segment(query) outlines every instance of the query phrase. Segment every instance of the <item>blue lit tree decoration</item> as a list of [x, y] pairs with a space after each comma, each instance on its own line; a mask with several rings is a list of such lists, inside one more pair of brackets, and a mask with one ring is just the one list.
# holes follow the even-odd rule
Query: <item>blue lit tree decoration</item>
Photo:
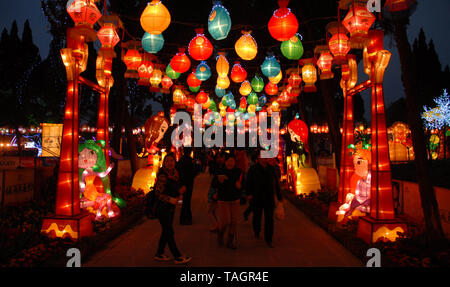
[[424, 112], [421, 117], [425, 120], [425, 124], [426, 128], [431, 130], [434, 129], [441, 129], [446, 126], [450, 126], [450, 97], [447, 91], [448, 90], [444, 90], [442, 95], [434, 100], [436, 107], [432, 108], [425, 106], [424, 108]]

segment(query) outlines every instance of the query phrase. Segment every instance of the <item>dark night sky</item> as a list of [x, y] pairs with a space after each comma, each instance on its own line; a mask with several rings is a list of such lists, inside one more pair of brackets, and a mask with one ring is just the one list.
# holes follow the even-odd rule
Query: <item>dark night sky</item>
[[[434, 41], [436, 49], [443, 67], [450, 64], [449, 42], [448, 37], [449, 35], [448, 30], [450, 26], [450, 18], [448, 14], [450, 11], [450, 0], [418, 0], [419, 4], [411, 19], [411, 24], [408, 30], [408, 36], [411, 42], [416, 38], [422, 26], [427, 37], [427, 42], [431, 37]], [[29, 19], [33, 31], [34, 41], [39, 47], [42, 58], [46, 57], [48, 53], [48, 46], [52, 36], [47, 31], [47, 23], [40, 6], [40, 0], [22, 0], [8, 1], [2, 0], [0, 3], [0, 29], [5, 28], [9, 30], [14, 19], [17, 20], [20, 36], [21, 34], [25, 20]], [[385, 97], [387, 105], [404, 95], [401, 78], [399, 58], [394, 40], [389, 37], [385, 37], [385, 48], [391, 51], [392, 54], [391, 63], [386, 72], [385, 77]], [[370, 106], [369, 99], [369, 95], [365, 92], [364, 98], [366, 106], [366, 115], [370, 114], [369, 110]], [[366, 75], [362, 73], [358, 83], [366, 79]], [[205, 23], [207, 18], [205, 14]]]

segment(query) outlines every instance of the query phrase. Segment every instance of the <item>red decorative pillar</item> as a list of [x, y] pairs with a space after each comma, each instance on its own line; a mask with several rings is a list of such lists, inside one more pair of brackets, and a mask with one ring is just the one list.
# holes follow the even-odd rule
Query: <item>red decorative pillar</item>
[[348, 151], [347, 146], [354, 143], [354, 130], [353, 107], [353, 96], [349, 95], [345, 89], [343, 90], [344, 98], [344, 105], [343, 128], [342, 140], [341, 153], [341, 164], [340, 169], [339, 184], [338, 203], [340, 204], [344, 203], [346, 194], [351, 192], [350, 187], [350, 178], [354, 171], [353, 165], [353, 161]]

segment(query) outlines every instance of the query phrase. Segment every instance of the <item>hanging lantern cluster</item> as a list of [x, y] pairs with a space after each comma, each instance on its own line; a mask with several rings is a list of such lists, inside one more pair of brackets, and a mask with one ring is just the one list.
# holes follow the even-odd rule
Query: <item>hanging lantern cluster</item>
[[244, 60], [248, 60], [246, 61], [252, 60], [256, 57], [258, 48], [257, 44], [255, 40], [251, 35], [251, 31], [242, 31], [242, 35], [235, 44], [235, 50], [238, 56]]
[[216, 40], [222, 40], [226, 38], [231, 29], [231, 18], [226, 8], [222, 6], [220, 1], [215, 1], [211, 12], [208, 19], [208, 30], [212, 37]]
[[189, 58], [185, 53], [185, 49], [183, 48], [179, 48], [179, 52], [171, 59], [170, 65], [172, 69], [176, 72], [180, 73], [184, 73], [190, 69], [191, 63], [191, 62]]
[[273, 38], [279, 41], [287, 41], [297, 33], [298, 27], [298, 22], [296, 17], [287, 6], [288, 6], [290, 0], [277, 0], [280, 8], [275, 11], [268, 24], [268, 28], [270, 33]]
[[213, 47], [211, 43], [205, 36], [203, 33], [203, 30], [204, 29], [200, 28], [195, 30], [197, 34], [190, 42], [188, 47], [189, 55], [194, 59], [198, 61], [202, 61], [206, 60], [212, 55], [213, 51]]
[[366, 2], [355, 2], [355, 1], [350, 4], [349, 10], [346, 16], [343, 21], [343, 24], [350, 33], [350, 43], [353, 48], [362, 48], [366, 45], [368, 38], [368, 32], [370, 28], [374, 22], [376, 18], [372, 13], [367, 10]]
[[245, 69], [240, 65], [240, 62], [236, 61], [232, 68], [231, 73], [231, 80], [236, 83], [242, 83], [247, 77], [247, 73]]
[[303, 56], [304, 50], [302, 43], [298, 34], [296, 34], [288, 40], [281, 43], [281, 47], [280, 48], [283, 55], [285, 57], [290, 60], [298, 60]]
[[349, 39], [346, 34], [347, 34], [346, 28], [337, 22], [333, 22], [327, 25], [327, 30], [332, 36], [328, 43], [330, 51], [334, 57], [333, 64], [337, 65], [346, 64], [346, 56], [348, 52], [349, 52], [351, 48], [349, 43]]
[[305, 84], [304, 88], [304, 92], [309, 93], [318, 91], [315, 85], [315, 83], [317, 80], [317, 72], [315, 66], [315, 59], [313, 58], [307, 58], [309, 59], [304, 59], [300, 60], [300, 65], [302, 65], [302, 77]]
[[161, 34], [170, 24], [171, 20], [171, 16], [169, 12], [165, 6], [158, 0], [153, 0], [152, 2], [148, 3], [142, 14], [140, 18], [140, 22], [142, 27], [147, 33], [152, 34]]
[[142, 46], [145, 51], [149, 53], [153, 53], [154, 54], [158, 52], [163, 48], [164, 44], [164, 39], [162, 34], [150, 34], [147, 32], [145, 32], [143, 37], [141, 41], [142, 42]]

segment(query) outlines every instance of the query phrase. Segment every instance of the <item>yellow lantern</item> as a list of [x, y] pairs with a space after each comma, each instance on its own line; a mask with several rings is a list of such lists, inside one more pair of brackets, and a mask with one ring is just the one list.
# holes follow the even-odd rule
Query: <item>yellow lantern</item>
[[218, 53], [218, 54], [216, 66], [216, 70], [220, 78], [221, 76], [222, 78], [227, 76], [229, 71], [229, 64], [225, 56], [225, 53], [221, 52]]
[[219, 104], [219, 107], [220, 111], [225, 110], [228, 108], [224, 105], [223, 104], [221, 101]]
[[226, 110], [220, 110], [220, 112], [219, 112], [222, 117], [225, 117], [227, 113]]
[[161, 70], [157, 69], [155, 69], [152, 74], [151, 79], [150, 77], [150, 82], [153, 87], [156, 87], [161, 83], [162, 79], [162, 74]]
[[242, 96], [246, 96], [250, 94], [252, 90], [252, 87], [249, 81], [247, 80], [245, 80], [241, 85], [240, 90], [239, 88], [239, 92]]
[[169, 25], [171, 21], [171, 17], [169, 12], [165, 6], [160, 2], [162, 1], [154, 0], [152, 2], [148, 3], [140, 18], [141, 25], [144, 30], [145, 31], [150, 34], [161, 34], [165, 30], [166, 30]]
[[227, 89], [230, 85], [230, 81], [227, 75], [226, 75], [223, 77], [222, 78], [219, 74], [217, 81], [217, 86], [218, 86], [222, 89]]
[[301, 60], [301, 64], [303, 64], [304, 65], [302, 69], [302, 76], [304, 83], [305, 81], [304, 91], [307, 92], [316, 92], [317, 90], [315, 86], [315, 82], [317, 81], [317, 73], [316, 69], [314, 65], [314, 58], [309, 58], [311, 59], [307, 59]]
[[182, 90], [179, 87], [175, 88], [175, 89], [173, 93], [173, 102], [176, 104], [181, 104], [182, 102], [182, 101], [184, 94]]
[[270, 82], [276, 85], [277, 84], [281, 81], [282, 77], [282, 71], [280, 70], [279, 74], [277, 76], [270, 78], [269, 79]]
[[251, 105], [248, 106], [247, 110], [249, 114], [254, 114], [256, 111], [256, 105], [251, 104]]
[[280, 106], [279, 104], [276, 100], [272, 102], [271, 106], [272, 112], [279, 112]]
[[242, 31], [242, 35], [243, 34], [235, 44], [235, 49], [238, 56], [244, 60], [251, 60], [255, 58], [256, 57], [258, 48], [255, 39], [250, 35], [252, 31]]

